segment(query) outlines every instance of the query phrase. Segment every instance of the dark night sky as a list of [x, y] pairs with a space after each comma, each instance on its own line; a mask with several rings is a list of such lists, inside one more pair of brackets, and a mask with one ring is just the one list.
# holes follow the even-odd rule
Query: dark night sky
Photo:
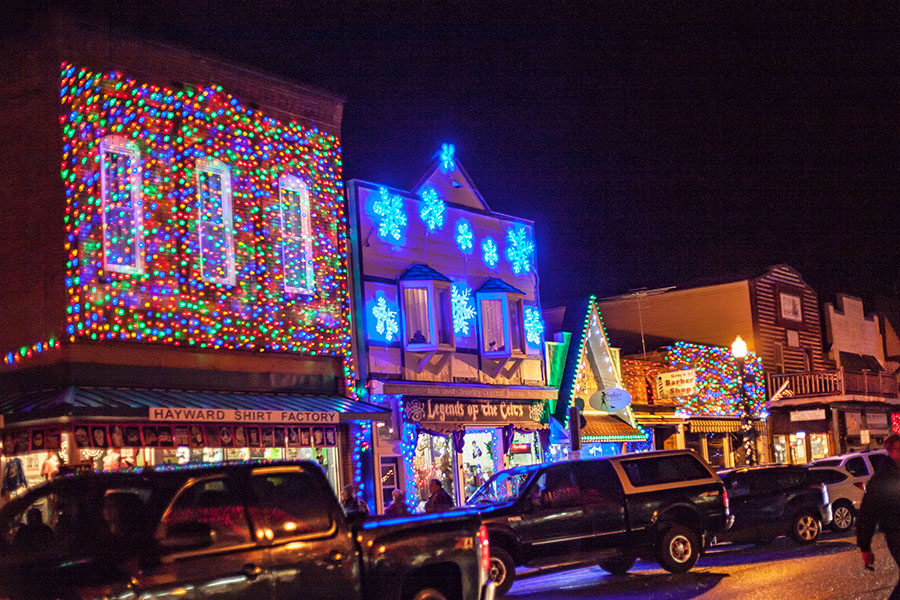
[[781, 261], [795, 266], [827, 301], [834, 291], [900, 296], [898, 189], [900, 112], [900, 30], [895, 14], [854, 14], [825, 8], [736, 10], [733, 6], [681, 13], [646, 5], [639, 9], [592, 4], [588, 11], [566, 2], [493, 4], [492, 13], [441, 9], [423, 2], [393, 8], [329, 7], [259, 1], [242, 4], [164, 2], [121, 5], [73, 3], [77, 13], [152, 39], [167, 40], [337, 92], [347, 97], [342, 135], [345, 175], [408, 187], [443, 140], [455, 143], [458, 156], [493, 209], [535, 220], [544, 306], [591, 293], [603, 295], [733, 273], [745, 275]]

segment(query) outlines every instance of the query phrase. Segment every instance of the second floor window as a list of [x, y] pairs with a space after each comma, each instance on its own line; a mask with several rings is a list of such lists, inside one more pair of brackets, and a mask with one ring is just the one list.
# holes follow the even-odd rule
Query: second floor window
[[111, 136], [101, 140], [100, 146], [104, 268], [109, 271], [123, 273], [138, 274], [143, 273], [141, 183], [140, 152], [135, 144], [117, 136]]
[[310, 199], [307, 185], [297, 177], [286, 175], [279, 179], [280, 210], [282, 238], [282, 256], [285, 291], [291, 293], [312, 294], [315, 290], [315, 279], [313, 257], [311, 226]]
[[402, 326], [404, 347], [407, 351], [416, 352], [450, 351], [455, 347], [450, 280], [425, 265], [413, 265], [404, 273], [399, 282], [402, 301]]
[[504, 316], [506, 306], [506, 298], [481, 298], [482, 336], [482, 347], [485, 354], [494, 355], [509, 355], [508, 333]]
[[432, 345], [429, 287], [407, 287], [403, 291], [406, 333], [406, 346]]
[[201, 278], [205, 281], [233, 285], [235, 281], [235, 266], [232, 229], [232, 203], [230, 170], [224, 163], [215, 159], [197, 159], [196, 180], [198, 198], [198, 216], [197, 231], [200, 260]]

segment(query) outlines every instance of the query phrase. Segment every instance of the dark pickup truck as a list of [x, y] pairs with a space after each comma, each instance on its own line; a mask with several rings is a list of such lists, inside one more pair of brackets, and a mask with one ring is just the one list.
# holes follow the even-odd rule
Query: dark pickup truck
[[672, 573], [687, 571], [695, 564], [708, 537], [727, 527], [729, 522], [728, 498], [721, 480], [705, 462], [689, 450], [630, 454], [595, 460], [578, 460], [546, 465], [535, 465], [503, 471], [495, 475], [473, 495], [468, 504], [481, 510], [491, 543], [491, 576], [500, 595], [508, 590], [516, 576], [516, 567], [530, 567], [518, 575], [537, 574], [547, 570], [596, 564], [617, 576], [626, 573], [638, 558], [653, 560]]
[[247, 462], [148, 468], [122, 472], [90, 473], [68, 476], [34, 489], [0, 509], [0, 598], [160, 598], [361, 599], [436, 600], [491, 600], [495, 586], [488, 581], [489, 557], [488, 539], [476, 510], [462, 510], [447, 514], [377, 521], [345, 516], [319, 467], [313, 462]]

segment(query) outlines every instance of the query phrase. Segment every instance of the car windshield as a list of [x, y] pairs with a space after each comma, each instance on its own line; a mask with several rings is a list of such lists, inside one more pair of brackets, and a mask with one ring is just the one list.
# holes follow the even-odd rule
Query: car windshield
[[477, 490], [468, 501], [467, 505], [477, 505], [501, 503], [513, 500], [520, 496], [537, 467], [529, 469], [518, 469], [503, 471], [496, 474]]

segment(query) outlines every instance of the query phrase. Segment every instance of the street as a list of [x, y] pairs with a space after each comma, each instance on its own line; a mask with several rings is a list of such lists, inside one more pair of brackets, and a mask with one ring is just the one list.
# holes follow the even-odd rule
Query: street
[[841, 600], [880, 600], [888, 597], [897, 580], [897, 570], [887, 550], [883, 537], [877, 534], [873, 547], [876, 557], [876, 572], [864, 570], [853, 536], [824, 536], [818, 543], [806, 547], [797, 545], [787, 538], [780, 538], [768, 547], [744, 546], [719, 546], [703, 556], [693, 570], [685, 574], [671, 575], [654, 564], [639, 561], [626, 578], [619, 578], [609, 575], [598, 567], [574, 570], [517, 581], [506, 597], [519, 600], [533, 599], [550, 600], [613, 597], [619, 600], [645, 598], [690, 599], [729, 599], [780, 600], [786, 597], [796, 600], [830, 599]]

